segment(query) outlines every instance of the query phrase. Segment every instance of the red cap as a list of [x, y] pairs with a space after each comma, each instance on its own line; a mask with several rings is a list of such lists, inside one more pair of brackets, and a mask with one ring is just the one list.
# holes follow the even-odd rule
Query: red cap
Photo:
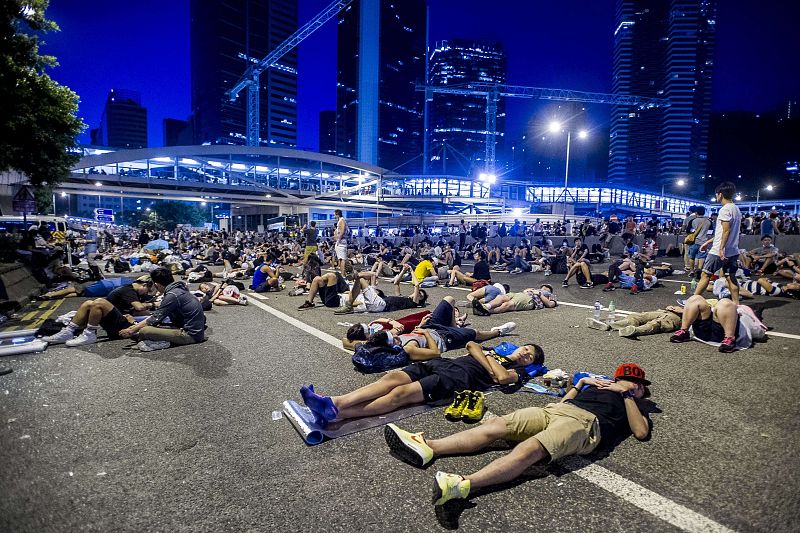
[[645, 372], [640, 366], [634, 363], [622, 363], [616, 370], [614, 375], [615, 379], [621, 379], [641, 383], [646, 386], [652, 383], [645, 378]]

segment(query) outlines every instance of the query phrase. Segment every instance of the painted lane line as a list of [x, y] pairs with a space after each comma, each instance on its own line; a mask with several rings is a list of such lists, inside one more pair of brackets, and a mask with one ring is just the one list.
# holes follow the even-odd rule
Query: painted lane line
[[615, 495], [625, 501], [684, 531], [695, 533], [717, 532], [722, 533], [733, 533], [733, 530], [709, 518], [654, 492], [603, 467], [578, 457], [571, 457], [561, 463], [570, 468], [573, 473], [595, 485]]
[[[617, 496], [623, 500], [685, 531], [693, 533], [708, 532], [733, 533], [730, 529], [708, 518], [615, 473], [605, 468], [577, 457], [572, 457], [561, 462], [575, 474], [589, 482]], [[343, 351], [348, 352], [342, 347], [341, 340], [300, 321], [259, 301], [251, 300], [253, 305], [297, 328]]]
[[248, 295], [259, 300], [266, 300], [269, 298], [257, 293], [253, 292], [249, 292]]
[[[339, 339], [290, 316], [257, 300], [250, 300], [250, 303], [272, 315], [297, 328], [341, 350], [349, 353], [342, 345], [341, 339]], [[247, 295], [253, 295], [251, 293]]]

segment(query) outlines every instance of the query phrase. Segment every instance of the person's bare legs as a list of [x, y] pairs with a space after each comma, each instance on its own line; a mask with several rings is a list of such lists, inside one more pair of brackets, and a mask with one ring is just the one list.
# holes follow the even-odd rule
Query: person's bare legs
[[485, 291], [486, 293], [485, 287], [482, 287], [477, 290], [472, 292], [467, 295], [467, 300], [476, 300], [474, 299], [482, 300], [485, 296]]
[[[493, 461], [473, 474], [464, 476], [469, 482], [472, 489], [498, 484], [515, 479], [531, 465], [549, 457], [547, 452], [534, 436], [516, 445], [513, 450], [506, 455]], [[426, 440], [427, 444], [431, 447], [435, 455], [450, 455], [471, 453], [481, 450], [495, 441], [506, 437], [507, 431], [505, 420], [499, 417], [491, 420], [478, 427], [461, 432], [442, 439]]]
[[575, 275], [577, 271], [580, 267], [580, 263], [574, 263], [570, 268], [568, 272], [566, 278], [565, 276], [564, 281], [569, 281], [569, 279]]
[[81, 328], [83, 328], [87, 325], [89, 316], [91, 311], [94, 300], [89, 300], [82, 303], [76, 313], [72, 318], [71, 322], [75, 324]]
[[328, 286], [328, 284], [336, 284], [336, 273], [327, 273], [323, 275], [315, 277], [312, 282], [309, 288], [309, 292], [307, 296], [307, 301], [312, 303], [315, 297], [319, 290], [319, 288]]
[[500, 331], [496, 330], [492, 330], [488, 331], [476, 331], [475, 342], [482, 342], [502, 336], [501, 335]]
[[726, 299], [721, 299], [716, 307], [716, 316], [717, 320], [723, 328], [725, 337], [735, 337], [735, 333], [738, 320], [738, 315], [736, 305], [733, 301]]
[[[344, 419], [385, 413], [404, 405], [424, 402], [421, 385], [412, 381], [406, 372], [398, 371], [392, 371], [373, 383], [346, 394], [332, 397], [333, 402], [339, 411], [339, 418]], [[391, 394], [400, 389], [396, 394]]]
[[104, 316], [110, 312], [115, 307], [109, 301], [102, 298], [99, 298], [91, 302], [87, 319], [87, 326], [97, 327]]
[[727, 275], [726, 278], [728, 287], [731, 293], [731, 298], [734, 304], [739, 305], [740, 301], [740, 294], [738, 282], [734, 276]]
[[585, 261], [581, 261], [579, 264], [581, 270], [583, 274], [586, 279], [588, 284], [593, 284], [591, 280], [591, 274], [590, 269], [588, 265]]
[[688, 330], [694, 321], [699, 317], [705, 320], [709, 318], [712, 313], [711, 308], [707, 301], [702, 296], [695, 294], [689, 298], [686, 302], [682, 316], [681, 329]]
[[456, 281], [457, 276], [460, 272], [460, 267], [456, 265], [457, 266], [453, 266], [450, 270], [450, 277], [448, 283], [450, 285], [454, 285]]
[[708, 286], [710, 278], [710, 275], [704, 271], [703, 271], [697, 285], [695, 289], [694, 295], [702, 295], [705, 291]]

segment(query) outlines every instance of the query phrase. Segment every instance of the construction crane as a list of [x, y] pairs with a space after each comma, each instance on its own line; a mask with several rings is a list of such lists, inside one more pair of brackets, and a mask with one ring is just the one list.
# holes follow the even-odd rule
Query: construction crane
[[[562, 89], [553, 89], [489, 83], [470, 83], [465, 85], [447, 86], [416, 85], [416, 90], [425, 92], [426, 103], [432, 97], [432, 93], [442, 93], [469, 96], [478, 96], [486, 98], [485, 172], [490, 175], [495, 175], [496, 157], [495, 158], [497, 103], [499, 97], [511, 97], [607, 104], [625, 106], [635, 106], [640, 109], [669, 106], [669, 101], [664, 99], [626, 95], [586, 92]], [[428, 118], [426, 114], [423, 154], [424, 174], [428, 173], [430, 154], [429, 131]]]
[[259, 146], [260, 134], [260, 109], [259, 80], [262, 73], [276, 64], [278, 60], [328, 21], [350, 5], [354, 0], [336, 0], [325, 8], [261, 60], [252, 60], [252, 64], [248, 66], [241, 78], [225, 94], [231, 102], [236, 101], [239, 94], [243, 89], [247, 89], [246, 112], [246, 145], [251, 146]]

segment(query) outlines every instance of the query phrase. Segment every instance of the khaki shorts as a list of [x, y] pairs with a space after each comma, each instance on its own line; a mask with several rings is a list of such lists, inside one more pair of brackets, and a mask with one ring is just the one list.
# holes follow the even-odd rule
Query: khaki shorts
[[594, 450], [600, 442], [599, 424], [595, 415], [573, 405], [565, 403], [549, 404], [545, 408], [533, 407], [518, 410], [504, 417], [507, 430], [506, 440], [519, 442], [532, 437], [536, 438], [548, 452], [553, 460], [572, 455], [584, 455]]
[[510, 300], [515, 306], [515, 311], [527, 311], [535, 309], [535, 304], [533, 300], [529, 294], [524, 292], [518, 293], [512, 293]]
[[308, 259], [309, 255], [318, 253], [317, 252], [318, 248], [317, 246], [306, 246], [304, 250], [303, 262], [305, 263]]

